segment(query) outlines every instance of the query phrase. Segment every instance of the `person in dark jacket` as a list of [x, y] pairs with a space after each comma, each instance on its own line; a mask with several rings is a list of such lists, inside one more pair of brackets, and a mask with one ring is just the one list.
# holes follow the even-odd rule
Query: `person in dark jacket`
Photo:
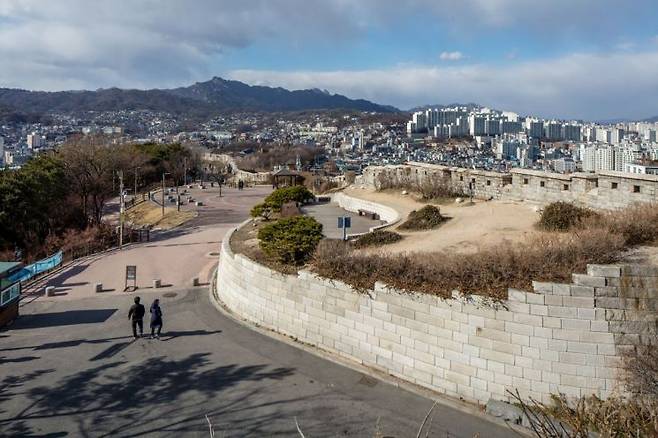
[[[159, 339], [163, 323], [162, 316], [162, 311], [159, 305], [159, 299], [155, 299], [150, 308], [151, 317], [151, 321], [150, 325], [151, 329], [151, 339], [155, 338]], [[157, 334], [155, 333], [157, 328]]]
[[134, 337], [138, 339], [137, 330], [136, 331], [138, 325], [141, 337], [143, 335], [143, 320], [145, 313], [145, 308], [140, 302], [140, 297], [135, 297], [134, 302], [129, 311], [128, 317], [132, 324], [132, 329]]

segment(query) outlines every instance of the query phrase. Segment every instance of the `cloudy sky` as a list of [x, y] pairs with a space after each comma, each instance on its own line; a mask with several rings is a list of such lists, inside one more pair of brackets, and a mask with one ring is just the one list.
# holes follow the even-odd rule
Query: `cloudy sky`
[[427, 103], [474, 102], [489, 106], [548, 117], [599, 119], [624, 117], [641, 118], [658, 115], [658, 0], [98, 0], [0, 0], [0, 87], [46, 90], [93, 89], [104, 87], [154, 88], [186, 85], [216, 76], [293, 89], [317, 87], [356, 98], [360, 97], [405, 109]]

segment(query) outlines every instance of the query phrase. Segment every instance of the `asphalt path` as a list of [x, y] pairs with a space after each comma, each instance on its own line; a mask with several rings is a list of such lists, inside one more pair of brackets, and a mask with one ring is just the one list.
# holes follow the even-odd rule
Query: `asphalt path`
[[[393, 386], [254, 331], [219, 312], [210, 302], [207, 287], [163, 294], [153, 292], [141, 294], [147, 307], [155, 297], [161, 298], [165, 325], [161, 339], [133, 339], [127, 316], [132, 297], [112, 295], [57, 302], [38, 300], [25, 307], [22, 317], [8, 330], [0, 332], [0, 436], [94, 437], [121, 436], [209, 436], [207, 416], [219, 437], [298, 436], [296, 420], [306, 437], [352, 436], [373, 437], [378, 427], [384, 437], [414, 437], [433, 401]], [[432, 413], [430, 437], [500, 437], [513, 435], [509, 429], [443, 405], [437, 405]]]

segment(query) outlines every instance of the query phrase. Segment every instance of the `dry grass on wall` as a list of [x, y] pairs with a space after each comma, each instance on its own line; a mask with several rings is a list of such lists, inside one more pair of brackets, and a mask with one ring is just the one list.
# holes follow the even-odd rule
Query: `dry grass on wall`
[[530, 290], [533, 280], [570, 282], [572, 272], [585, 272], [587, 263], [613, 263], [619, 261], [624, 239], [601, 229], [593, 229], [570, 235], [540, 236], [523, 245], [502, 245], [473, 254], [453, 254], [442, 252], [417, 254], [375, 255], [364, 255], [354, 251], [340, 241], [322, 241], [318, 247], [311, 268], [321, 276], [341, 280], [360, 290], [371, 289], [378, 280], [396, 288], [449, 297], [454, 289], [466, 294], [486, 295], [498, 299], [506, 299], [508, 287]]

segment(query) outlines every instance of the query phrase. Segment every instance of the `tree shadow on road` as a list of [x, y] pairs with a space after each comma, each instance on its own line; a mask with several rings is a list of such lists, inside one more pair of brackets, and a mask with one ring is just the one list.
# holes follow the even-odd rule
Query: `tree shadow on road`
[[35, 387], [24, 392], [27, 399], [18, 413], [11, 418], [0, 418], [0, 429], [29, 435], [37, 423], [61, 429], [64, 424], [78, 423], [78, 434], [99, 436], [132, 436], [163, 431], [201, 431], [206, 428], [204, 415], [224, 413], [243, 402], [245, 409], [255, 410], [241, 419], [232, 419], [231, 422], [242, 422], [243, 432], [249, 429], [253, 432], [264, 426], [263, 422], [272, 421], [274, 414], [264, 414], [262, 421], [255, 417], [255, 411], [261, 402], [258, 395], [267, 385], [227, 396], [220, 395], [241, 383], [282, 379], [293, 374], [294, 368], [272, 368], [265, 365], [232, 365], [214, 366], [209, 353], [197, 353], [182, 359], [173, 359], [165, 357], [154, 357], [133, 365], [123, 361], [115, 361], [75, 373], [56, 382], [52, 385]]
[[86, 310], [75, 310], [60, 312], [44, 313], [21, 315], [9, 329], [10, 330], [30, 329], [39, 328], [84, 324], [100, 323], [104, 322], [112, 316], [118, 309], [90, 309]]

